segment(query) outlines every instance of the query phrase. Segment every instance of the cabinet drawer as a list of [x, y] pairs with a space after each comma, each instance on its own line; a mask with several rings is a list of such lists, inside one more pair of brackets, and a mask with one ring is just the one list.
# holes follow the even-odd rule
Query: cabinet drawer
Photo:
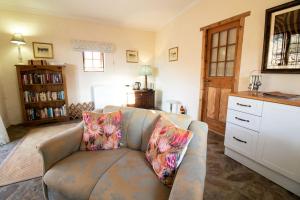
[[258, 137], [258, 133], [250, 130], [231, 123], [227, 123], [226, 126], [225, 143], [224, 141], [225, 146], [233, 150], [237, 151], [237, 152], [246, 156], [254, 159], [256, 150], [256, 145]]
[[262, 111], [263, 101], [261, 101], [250, 99], [238, 97], [230, 96], [229, 99], [228, 107], [231, 109], [247, 113], [259, 116], [261, 116]]
[[229, 108], [227, 115], [227, 121], [240, 126], [259, 132], [260, 130], [261, 117], [254, 115], [249, 114], [237, 111], [230, 109]]

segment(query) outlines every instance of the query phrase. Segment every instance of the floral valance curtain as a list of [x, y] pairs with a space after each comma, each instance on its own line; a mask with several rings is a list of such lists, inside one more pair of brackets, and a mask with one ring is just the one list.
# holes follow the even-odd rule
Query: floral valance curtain
[[73, 50], [76, 51], [81, 51], [79, 52], [88, 51], [99, 51], [105, 53], [113, 53], [113, 52], [115, 48], [114, 44], [105, 42], [92, 41], [80, 40], [72, 40], [71, 42]]

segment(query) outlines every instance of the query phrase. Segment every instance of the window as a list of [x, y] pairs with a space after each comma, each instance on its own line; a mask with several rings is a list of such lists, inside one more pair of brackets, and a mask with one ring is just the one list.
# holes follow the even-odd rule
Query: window
[[104, 72], [104, 53], [97, 51], [84, 51], [83, 54], [83, 67], [85, 72]]

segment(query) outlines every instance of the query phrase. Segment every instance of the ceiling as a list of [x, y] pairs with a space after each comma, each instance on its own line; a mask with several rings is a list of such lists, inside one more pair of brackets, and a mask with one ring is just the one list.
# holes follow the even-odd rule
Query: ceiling
[[116, 25], [136, 28], [144, 30], [156, 31], [165, 25], [185, 10], [199, 1], [200, 0], [0, 0], [0, 9], [5, 10], [21, 11], [39, 14], [43, 14], [69, 17], [79, 19], [91, 20]]

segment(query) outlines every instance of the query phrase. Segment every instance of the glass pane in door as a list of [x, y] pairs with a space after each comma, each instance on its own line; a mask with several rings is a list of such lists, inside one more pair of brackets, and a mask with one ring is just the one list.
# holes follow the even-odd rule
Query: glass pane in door
[[231, 61], [233, 61], [235, 57], [235, 49], [236, 45], [230, 45], [229, 47], [228, 45], [227, 52], [227, 56], [226, 60]]
[[216, 76], [216, 73], [217, 63], [211, 63], [210, 67], [210, 71], [209, 75], [212, 76]]
[[214, 33], [212, 39], [212, 47], [217, 47], [218, 45], [219, 33]]
[[220, 49], [219, 47], [218, 57], [218, 61], [225, 61], [226, 51], [226, 47], [221, 47]]
[[220, 46], [223, 46], [227, 44], [227, 31], [222, 31], [220, 34]]
[[228, 44], [235, 44], [236, 43], [237, 29], [238, 28], [232, 28], [234, 29], [230, 29], [229, 32], [228, 40]]
[[213, 50], [212, 48], [211, 61], [212, 62], [217, 62], [217, 52], [218, 48], [214, 48]]
[[217, 72], [217, 76], [224, 76], [225, 72], [224, 73], [225, 69], [225, 62], [220, 62], [218, 63]]
[[227, 61], [226, 66], [225, 76], [233, 76], [234, 74], [234, 62], [228, 62]]

